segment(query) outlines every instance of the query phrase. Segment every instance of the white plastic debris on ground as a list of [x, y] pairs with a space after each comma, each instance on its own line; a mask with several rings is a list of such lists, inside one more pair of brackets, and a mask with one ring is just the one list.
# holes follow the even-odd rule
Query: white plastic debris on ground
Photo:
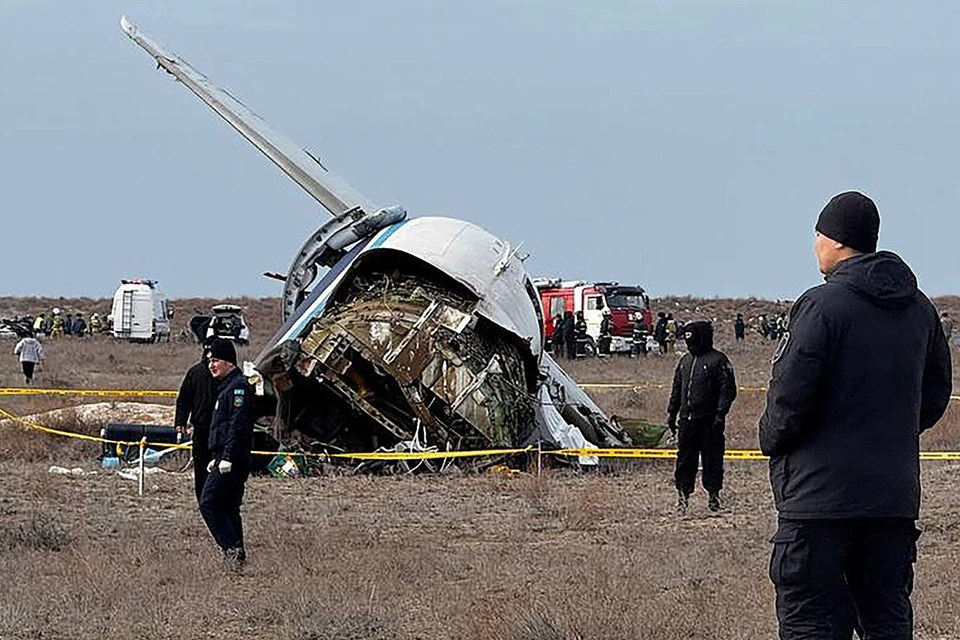
[[[139, 467], [135, 467], [131, 468], [125, 469], [117, 472], [117, 476], [124, 479], [135, 481], [139, 480], [140, 475], [139, 472]], [[167, 473], [164, 469], [157, 467], [148, 467], [144, 469], [144, 475], [147, 476]]]
[[[578, 449], [595, 449], [599, 447], [587, 441], [578, 428], [567, 423], [561, 416], [549, 396], [546, 386], [542, 386], [540, 390], [540, 400], [543, 412], [544, 421], [551, 436], [561, 448]], [[598, 465], [599, 461], [597, 457], [591, 456], [581, 456], [578, 461], [582, 465]]]
[[48, 473], [75, 477], [79, 477], [97, 475], [98, 471], [85, 471], [84, 469], [77, 467], [68, 469], [68, 468], [53, 465], [48, 469]]

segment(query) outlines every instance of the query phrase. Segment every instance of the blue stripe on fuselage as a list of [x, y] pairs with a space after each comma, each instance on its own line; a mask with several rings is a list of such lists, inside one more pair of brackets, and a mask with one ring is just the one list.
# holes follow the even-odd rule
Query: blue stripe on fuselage
[[272, 341], [273, 346], [288, 339], [298, 336], [305, 326], [324, 309], [327, 301], [338, 280], [358, 256], [364, 251], [380, 247], [406, 221], [402, 221], [385, 228], [376, 234], [358, 243], [339, 261], [326, 273], [310, 295], [297, 309], [278, 332]]

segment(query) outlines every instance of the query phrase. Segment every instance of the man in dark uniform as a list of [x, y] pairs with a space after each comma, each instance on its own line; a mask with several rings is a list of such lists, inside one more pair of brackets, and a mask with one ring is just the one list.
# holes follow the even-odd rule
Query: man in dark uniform
[[552, 354], [555, 359], [563, 358], [564, 354], [564, 337], [563, 333], [564, 325], [562, 315], [558, 313], [553, 319], [551, 340], [552, 350]]
[[667, 340], [667, 320], [665, 312], [658, 312], [658, 318], [653, 331], [654, 340], [659, 344], [661, 354], [665, 354], [667, 348], [666, 344]]
[[207, 467], [211, 459], [208, 443], [212, 413], [218, 390], [218, 384], [211, 374], [208, 367], [206, 347], [203, 348], [201, 360], [188, 370], [180, 386], [176, 402], [175, 426], [179, 436], [186, 437], [189, 432], [189, 425], [192, 425], [192, 457], [194, 469], [194, 481], [196, 497], [199, 504], [208, 473]]
[[209, 370], [220, 386], [213, 412], [209, 437], [210, 462], [207, 467], [209, 473], [201, 494], [200, 511], [214, 539], [223, 551], [229, 567], [234, 570], [241, 569], [246, 560], [240, 510], [244, 493], [244, 486], [250, 470], [252, 438], [254, 417], [254, 391], [237, 366], [235, 347], [231, 341], [218, 338], [213, 340], [207, 352]]
[[814, 250], [826, 283], [808, 290], [794, 304], [787, 329], [776, 351], [765, 411], [759, 426], [760, 449], [770, 457], [771, 482], [779, 517], [769, 571], [776, 590], [776, 605], [781, 639], [852, 637], [852, 622], [835, 615], [839, 603], [850, 602], [867, 638], [912, 639], [911, 593], [918, 532], [914, 526], [919, 512], [919, 435], [940, 420], [951, 394], [951, 357], [935, 308], [919, 289], [913, 272], [895, 253], [876, 250], [880, 219], [874, 202], [856, 191], [835, 196], [821, 212], [816, 227]]
[[708, 494], [708, 508], [716, 513], [721, 508], [719, 495], [723, 482], [723, 458], [725, 450], [725, 419], [737, 394], [737, 390], [733, 368], [726, 355], [713, 348], [713, 326], [705, 320], [686, 323], [683, 336], [689, 352], [678, 361], [667, 412], [667, 425], [678, 437], [678, 449], [675, 473], [675, 484], [678, 496], [677, 511], [685, 514], [689, 497], [694, 489], [699, 462], [703, 462], [702, 483]]
[[565, 357], [569, 360], [575, 360], [577, 355], [576, 351], [577, 341], [576, 329], [574, 321], [573, 313], [569, 311], [565, 311], [563, 316], [562, 331], [565, 349]]

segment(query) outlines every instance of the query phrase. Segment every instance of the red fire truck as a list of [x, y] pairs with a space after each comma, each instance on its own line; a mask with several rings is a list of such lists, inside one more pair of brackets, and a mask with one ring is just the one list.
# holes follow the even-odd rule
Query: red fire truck
[[588, 350], [595, 353], [604, 309], [610, 309], [611, 337], [610, 353], [629, 353], [632, 348], [635, 323], [643, 322], [649, 332], [652, 328], [652, 315], [649, 308], [649, 299], [642, 287], [621, 285], [616, 282], [589, 283], [584, 281], [564, 281], [559, 278], [534, 278], [533, 282], [539, 292], [545, 325], [545, 334], [549, 341], [552, 336], [554, 318], [566, 311], [583, 313], [587, 328]]

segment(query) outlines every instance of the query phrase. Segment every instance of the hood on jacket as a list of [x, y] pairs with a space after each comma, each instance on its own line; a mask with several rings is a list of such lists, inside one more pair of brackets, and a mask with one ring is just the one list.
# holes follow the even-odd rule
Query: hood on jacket
[[713, 349], [713, 328], [710, 322], [701, 320], [686, 323], [683, 328], [683, 336], [690, 353], [695, 356], [699, 356], [705, 354]]
[[881, 308], [899, 308], [907, 306], [915, 300], [918, 290], [917, 280], [909, 266], [897, 255], [887, 250], [855, 256], [841, 261], [824, 279], [829, 283], [838, 283], [847, 285]]

